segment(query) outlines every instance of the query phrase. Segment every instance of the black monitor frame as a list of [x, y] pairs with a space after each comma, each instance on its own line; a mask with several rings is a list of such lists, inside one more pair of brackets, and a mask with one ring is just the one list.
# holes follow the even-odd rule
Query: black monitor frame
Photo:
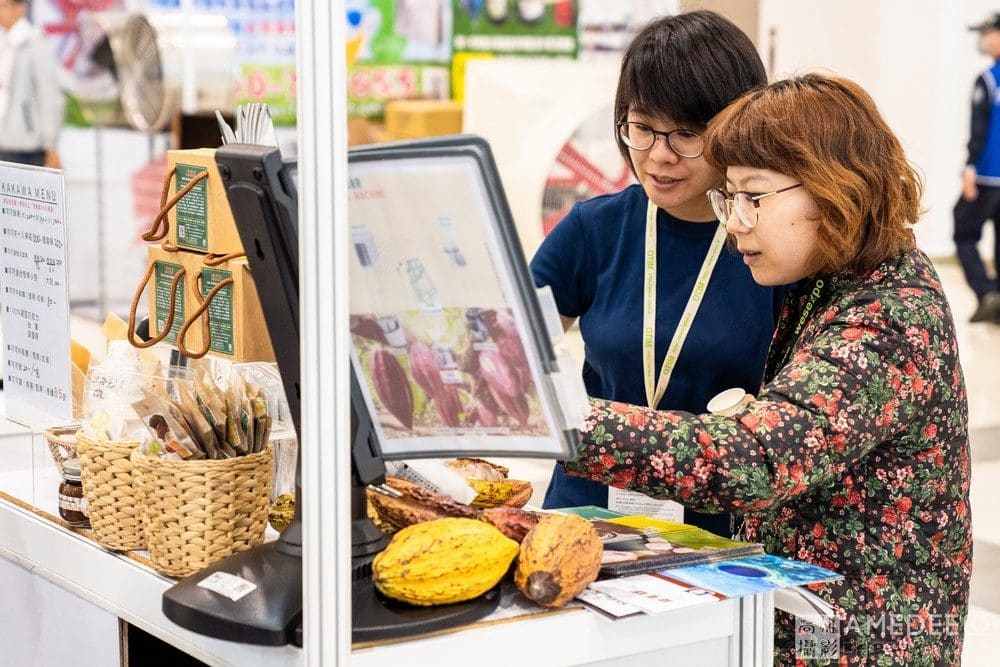
[[[534, 338], [544, 374], [553, 374], [559, 371], [556, 355], [527, 262], [491, 149], [484, 139], [475, 135], [449, 135], [449, 136], [362, 146], [350, 149], [348, 157], [349, 165], [390, 160], [402, 160], [436, 158], [471, 158], [476, 164], [483, 179], [490, 211], [496, 222], [496, 228], [500, 236], [500, 248], [511, 271], [514, 287], [526, 311], [526, 324]], [[529, 451], [464, 448], [416, 454], [403, 452], [386, 454], [376, 441], [376, 454], [384, 460], [404, 460], [408, 458], [467, 456], [487, 456], [533, 458], [555, 458], [554, 454]], [[580, 433], [575, 429], [562, 429], [561, 434], [566, 444], [564, 455], [568, 456], [576, 451]]]

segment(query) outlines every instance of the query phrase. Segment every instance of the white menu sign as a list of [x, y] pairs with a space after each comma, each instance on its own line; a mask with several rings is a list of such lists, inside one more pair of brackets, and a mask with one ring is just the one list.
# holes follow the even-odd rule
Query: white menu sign
[[47, 426], [59, 421], [72, 419], [72, 403], [64, 184], [62, 171], [0, 162], [0, 233], [3, 248], [0, 258], [0, 322], [3, 332], [4, 398], [7, 418], [32, 425]]

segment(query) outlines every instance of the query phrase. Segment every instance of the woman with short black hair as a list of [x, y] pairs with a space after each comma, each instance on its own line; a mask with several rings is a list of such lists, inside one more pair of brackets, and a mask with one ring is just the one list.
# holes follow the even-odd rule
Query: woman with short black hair
[[[712, 12], [700, 11], [655, 19], [637, 33], [624, 53], [614, 108], [615, 140], [639, 182], [621, 192], [577, 203], [547, 237], [530, 264], [537, 285], [550, 285], [566, 327], [578, 319], [586, 350], [583, 378], [590, 396], [678, 410], [703, 411], [712, 395], [735, 385], [752, 392], [759, 383], [768, 344], [775, 328], [783, 290], [757, 286], [739, 256], [725, 247], [725, 238], [704, 191], [722, 185], [722, 173], [705, 161], [703, 131], [713, 117], [745, 91], [766, 84], [765, 69], [750, 39], [728, 20]], [[545, 498], [545, 507], [592, 505], [681, 519], [682, 507], [649, 504], [647, 498], [587, 480], [571, 478], [557, 465]], [[686, 510], [684, 521], [730, 536], [731, 524], [727, 514], [704, 514]], [[739, 340], [731, 340], [733, 330], [740, 330]]]

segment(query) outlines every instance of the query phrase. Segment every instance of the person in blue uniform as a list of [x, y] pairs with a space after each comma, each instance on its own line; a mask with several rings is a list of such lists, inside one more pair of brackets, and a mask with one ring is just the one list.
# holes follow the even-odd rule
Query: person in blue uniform
[[[997, 278], [989, 276], [977, 248], [986, 220], [993, 220], [995, 226], [1000, 207], [1000, 13], [996, 13], [992, 17], [969, 29], [979, 32], [979, 50], [993, 59], [994, 63], [977, 77], [973, 90], [967, 164], [963, 173], [962, 193], [954, 208], [954, 239], [958, 256], [966, 281], [977, 297], [977, 308], [969, 321], [975, 322], [986, 321], [1000, 322], [1000, 293]], [[1000, 235], [995, 228], [995, 259], [1000, 259]]]
[[[655, 19], [637, 32], [624, 53], [615, 102], [615, 139], [639, 182], [622, 191], [576, 204], [544, 240], [529, 266], [537, 286], [550, 286], [566, 329], [578, 320], [585, 347], [584, 381], [590, 396], [663, 409], [704, 412], [711, 397], [736, 386], [752, 394], [759, 388], [768, 347], [777, 322], [784, 289], [756, 286], [742, 257], [729, 248], [706, 193], [724, 182], [723, 175], [705, 162], [701, 133], [713, 116], [746, 91], [766, 84], [766, 72], [750, 39], [729, 20], [706, 10]], [[594, 505], [628, 513], [651, 514], [684, 521], [726, 536], [733, 531], [729, 515], [706, 515], [566, 474], [561, 464], [556, 465], [544, 501], [544, 508]]]

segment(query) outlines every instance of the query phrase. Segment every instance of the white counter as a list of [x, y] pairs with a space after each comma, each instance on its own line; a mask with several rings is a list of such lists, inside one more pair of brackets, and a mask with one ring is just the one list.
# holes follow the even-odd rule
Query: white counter
[[[117, 617], [212, 665], [264, 665], [277, 667], [307, 664], [303, 650], [293, 647], [260, 647], [219, 640], [192, 633], [172, 623], [161, 611], [161, 594], [174, 582], [127, 556], [110, 552], [87, 538], [52, 522], [20, 504], [51, 503], [56, 480], [28, 431], [0, 427], [0, 461], [31, 460], [32, 449], [41, 468], [35, 471], [0, 465], [0, 492], [26, 494], [15, 502], [0, 499], [0, 555], [19, 567], [0, 566], [0, 591], [21, 590], [20, 609], [0, 612], [0, 620], [14, 623], [4, 629], [35, 637], [18, 645], [26, 654], [9, 656], [13, 664], [37, 664], [43, 646], [47, 651], [64, 639], [73, 642], [78, 664], [101, 664], [118, 644]], [[625, 619], [612, 623], [582, 609], [477, 624], [444, 634], [354, 650], [350, 663], [364, 666], [448, 664], [455, 655], [482, 665], [509, 665], [512, 660], [523, 664], [566, 665], [576, 664], [633, 665], [646, 658], [648, 664], [676, 664], [761, 666], [772, 664], [773, 598], [769, 595], [700, 605], [668, 614]], [[51, 609], [69, 606], [77, 610], [73, 626], [81, 636], [70, 639], [63, 619], [50, 616]]]

